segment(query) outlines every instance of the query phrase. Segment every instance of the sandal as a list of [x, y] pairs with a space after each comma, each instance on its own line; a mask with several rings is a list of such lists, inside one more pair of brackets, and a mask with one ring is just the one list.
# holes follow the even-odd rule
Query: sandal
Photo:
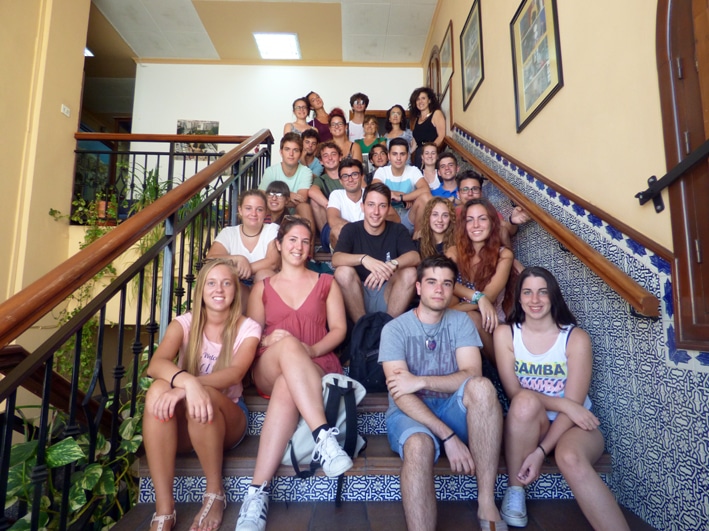
[[[197, 521], [197, 527], [201, 528], [204, 520], [209, 513], [215, 501], [223, 502], [224, 508], [225, 510], [227, 506], [226, 496], [225, 494], [209, 493], [204, 493], [203, 498], [203, 507]], [[213, 529], [217, 530], [221, 524], [221, 520], [218, 525]], [[191, 529], [195, 528], [193, 526]]]
[[156, 531], [163, 531], [165, 526], [165, 522], [172, 521], [170, 528], [170, 530], [174, 528], [176, 524], [176, 512], [174, 509], [171, 514], [157, 515], [157, 513], [154, 513], [151, 520], [150, 526], [157, 522], [158, 526]]

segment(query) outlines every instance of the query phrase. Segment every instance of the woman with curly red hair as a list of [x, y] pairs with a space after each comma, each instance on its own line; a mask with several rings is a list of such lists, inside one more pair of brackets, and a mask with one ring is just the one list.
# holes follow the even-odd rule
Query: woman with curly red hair
[[500, 221], [496, 209], [487, 199], [472, 199], [465, 203], [456, 226], [456, 245], [446, 251], [446, 255], [455, 261], [459, 269], [459, 273], [454, 289], [454, 294], [459, 300], [451, 307], [466, 312], [475, 324], [483, 343], [483, 353], [491, 363], [495, 364], [495, 357], [492, 334], [499, 323], [504, 321], [503, 301], [505, 298], [514, 258], [512, 251], [501, 244]]

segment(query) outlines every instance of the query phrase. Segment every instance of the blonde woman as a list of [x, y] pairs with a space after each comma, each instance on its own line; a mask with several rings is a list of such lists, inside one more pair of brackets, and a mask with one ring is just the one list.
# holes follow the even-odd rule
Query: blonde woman
[[242, 399], [242, 380], [254, 360], [262, 329], [258, 323], [242, 314], [238, 273], [231, 262], [224, 259], [217, 259], [203, 265], [197, 278], [192, 312], [177, 316], [170, 324], [148, 367], [148, 375], [154, 379], [146, 397], [143, 430], [145, 448], [156, 497], [156, 510], [151, 521], [151, 531], [165, 531], [175, 528], [176, 517], [173, 487], [176, 454], [195, 451], [205, 475], [206, 485], [202, 506], [189, 530], [214, 531], [220, 527], [226, 504], [222, 474], [223, 451], [239, 444], [246, 433], [248, 413]]

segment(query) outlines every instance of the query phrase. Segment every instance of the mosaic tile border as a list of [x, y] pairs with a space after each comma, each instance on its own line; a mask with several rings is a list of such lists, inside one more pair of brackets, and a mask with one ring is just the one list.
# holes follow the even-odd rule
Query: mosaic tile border
[[[557, 193], [464, 132], [456, 131], [453, 137], [474, 156], [528, 196], [660, 299], [661, 319], [655, 320], [634, 316], [627, 303], [537, 224], [529, 223], [522, 227], [514, 242], [515, 252], [522, 263], [545, 265], [554, 273], [572, 310], [593, 339], [594, 375], [589, 392], [614, 464], [609, 484], [620, 502], [657, 529], [709, 529], [709, 451], [706, 444], [709, 431], [709, 376], [706, 353], [677, 350], [673, 342], [674, 333], [671, 278], [669, 264], [617, 230]], [[485, 183], [485, 193], [505, 214], [511, 207], [510, 201], [490, 183]]]
[[668, 366], [709, 373], [709, 353], [705, 352], [677, 349], [674, 342], [674, 310], [672, 300], [671, 268], [668, 262], [623, 233], [615, 227], [607, 223], [517, 166], [490, 148], [459, 129], [453, 129], [453, 138], [496, 173], [525, 194], [607, 258], [660, 300], [661, 308], [661, 321], [665, 330], [666, 354], [665, 360]]
[[[387, 434], [386, 425], [384, 413], [361, 412], [357, 414], [358, 432], [363, 435], [372, 435]], [[261, 431], [265, 417], [265, 412], [255, 412], [251, 411], [249, 414], [249, 421], [247, 431], [247, 435], [259, 435]]]
[[[274, 478], [271, 488], [271, 501], [285, 502], [334, 501], [336, 489], [336, 479], [319, 476], [303, 480], [293, 477], [288, 476]], [[399, 476], [387, 475], [367, 475], [365, 476], [345, 476], [342, 497], [343, 501], [401, 501]], [[474, 477], [459, 475], [435, 476], [434, 480], [438, 500], [453, 501], [477, 499], [477, 485]], [[527, 490], [527, 498], [532, 499], [573, 499], [573, 495], [566, 482], [560, 474], [545, 474]], [[204, 477], [180, 477], [175, 480], [174, 492], [176, 502], [201, 502], [206, 483]], [[243, 501], [244, 494], [250, 482], [248, 477], [228, 477], [224, 479], [225, 490], [229, 502]], [[155, 498], [151, 478], [141, 478], [139, 503], [155, 503]], [[507, 476], [499, 475], [496, 482], [495, 496], [499, 501], [503, 497], [507, 484]], [[605, 482], [609, 481], [605, 475], [600, 475]]]

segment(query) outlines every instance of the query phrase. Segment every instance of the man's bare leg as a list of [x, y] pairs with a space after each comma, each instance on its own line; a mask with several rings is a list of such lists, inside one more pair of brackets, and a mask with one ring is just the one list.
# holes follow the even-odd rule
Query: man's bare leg
[[501, 445], [502, 426], [503, 422], [501, 407], [493, 384], [486, 378], [479, 376], [466, 381], [463, 403], [467, 410], [467, 422], [469, 437], [468, 445], [475, 465], [478, 488], [478, 517], [485, 520], [496, 521], [502, 520], [494, 499], [496, 481]]
[[398, 270], [390, 279], [387, 283], [385, 287], [384, 297], [387, 302], [387, 313], [393, 317], [397, 317], [405, 312], [410, 303], [414, 293], [416, 278], [416, 268], [412, 267], [407, 267]]
[[354, 267], [348, 266], [340, 266], [335, 269], [334, 276], [342, 291], [346, 309], [351, 320], [355, 323], [365, 314], [363, 289], [361, 281]]
[[400, 479], [403, 506], [408, 530], [413, 531], [430, 531], [436, 529], [437, 511], [433, 473], [434, 449], [434, 443], [429, 435], [422, 433], [415, 433], [408, 438], [404, 445], [404, 459]]

